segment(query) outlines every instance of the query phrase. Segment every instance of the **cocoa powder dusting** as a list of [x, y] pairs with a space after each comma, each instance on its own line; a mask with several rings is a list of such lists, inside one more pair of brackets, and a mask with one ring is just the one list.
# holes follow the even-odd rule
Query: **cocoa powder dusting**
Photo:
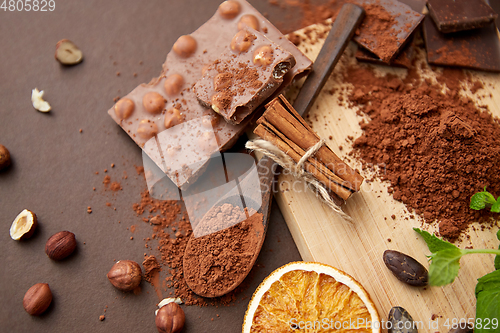
[[352, 84], [354, 88], [349, 96], [350, 105], [359, 107], [360, 112], [372, 119], [367, 123], [361, 122], [363, 133], [354, 143], [353, 154], [362, 160], [364, 169], [369, 169], [368, 165], [379, 165], [378, 176], [390, 182], [389, 190], [397, 201], [401, 201], [430, 223], [438, 220], [440, 235], [451, 240], [456, 240], [474, 220], [487, 224], [492, 214], [485, 211], [476, 211], [469, 208], [470, 197], [485, 187], [496, 196], [500, 195], [500, 127], [498, 119], [494, 119], [485, 107], [481, 109], [469, 98], [460, 93], [466, 83], [476, 91], [483, 85], [474, 81], [460, 69], [446, 69], [437, 78], [438, 83], [420, 77], [415, 69], [410, 70], [405, 80], [389, 74], [384, 77], [377, 77], [370, 67], [351, 66], [344, 72], [344, 81]]

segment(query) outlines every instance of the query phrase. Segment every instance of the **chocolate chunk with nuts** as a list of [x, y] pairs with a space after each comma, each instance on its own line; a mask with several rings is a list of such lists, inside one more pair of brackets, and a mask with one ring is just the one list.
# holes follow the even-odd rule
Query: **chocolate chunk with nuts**
[[216, 61], [206, 69], [205, 74], [194, 86], [194, 90], [200, 102], [221, 115], [229, 122], [239, 124], [261, 104], [276, 91], [283, 81], [283, 76], [295, 65], [295, 60], [292, 55], [270, 41], [265, 36], [254, 30], [240, 30], [233, 38], [229, 49], [222, 53]]
[[421, 264], [413, 258], [407, 255], [397, 251], [391, 250], [386, 250], [383, 255], [384, 263], [395, 276], [397, 278], [401, 281], [409, 285], [422, 287], [428, 285], [428, 272], [426, 268]]

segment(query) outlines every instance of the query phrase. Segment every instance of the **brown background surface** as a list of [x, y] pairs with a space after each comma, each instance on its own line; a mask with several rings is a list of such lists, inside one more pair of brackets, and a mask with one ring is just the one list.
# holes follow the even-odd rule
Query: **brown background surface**
[[[146, 187], [144, 179], [136, 174], [135, 167], [142, 164], [140, 150], [105, 112], [113, 105], [113, 97], [124, 95], [140, 83], [147, 82], [159, 73], [165, 57], [178, 36], [192, 32], [216, 12], [220, 0], [81, 1], [55, 0], [56, 8], [53, 12], [13, 12], [0, 10], [0, 142], [10, 150], [13, 160], [12, 168], [0, 174], [0, 322], [0, 332], [155, 332], [154, 317], [158, 297], [150, 284], [143, 282], [141, 294], [122, 293], [111, 286], [105, 275], [115, 260], [130, 259], [142, 262], [144, 253], [156, 253], [144, 248], [144, 238], [152, 235], [151, 227], [133, 213], [131, 206], [140, 200], [140, 193]], [[196, 306], [184, 307], [187, 319], [185, 332], [236, 332], [240, 330], [248, 300], [260, 281], [274, 269], [290, 261], [301, 259], [278, 208], [274, 205], [266, 241], [256, 265], [244, 283], [245, 287], [230, 306], [200, 308]], [[22, 300], [27, 289], [37, 282], [48, 282], [55, 297], [47, 313], [39, 317], [32, 317], [23, 311]], [[49, 236], [61, 230], [69, 230], [76, 234], [78, 245], [76, 253], [62, 262], [51, 261], [44, 253], [44, 245]], [[24, 207], [34, 211], [39, 217], [39, 227], [34, 237], [28, 241], [16, 242], [9, 237], [9, 228], [14, 218]], [[250, 2], [280, 27], [289, 31], [300, 28], [300, 13], [260, 0]], [[71, 39], [84, 51], [84, 62], [74, 67], [62, 67], [53, 57], [56, 42], [63, 38]], [[36, 87], [46, 91], [45, 98], [52, 106], [52, 112], [45, 114], [35, 111], [30, 103], [31, 90]], [[120, 181], [124, 190], [117, 192], [105, 191], [102, 183], [106, 167], [112, 181]], [[98, 321], [101, 314], [106, 314], [105, 322]], [[87, 214], [87, 206], [92, 206], [93, 214]], [[137, 229], [134, 233], [127, 229], [133, 226]]]

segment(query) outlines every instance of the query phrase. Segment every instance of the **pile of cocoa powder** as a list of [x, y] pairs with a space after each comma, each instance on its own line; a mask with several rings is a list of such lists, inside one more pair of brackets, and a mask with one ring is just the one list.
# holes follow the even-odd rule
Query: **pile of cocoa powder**
[[403, 202], [416, 213], [423, 216], [428, 223], [438, 221], [440, 235], [454, 241], [475, 221], [483, 222], [484, 227], [493, 215], [486, 211], [476, 211], [469, 208], [470, 196], [486, 187], [496, 198], [500, 192], [500, 123], [490, 115], [487, 106], [479, 106], [460, 91], [469, 89], [475, 93], [484, 85], [460, 69], [444, 69], [437, 77], [437, 83], [420, 77], [416, 68], [411, 68], [405, 79], [389, 74], [384, 77], [377, 76], [371, 67], [363, 65], [352, 65], [343, 72], [343, 81], [353, 85], [353, 91], [348, 95], [350, 105], [359, 107], [359, 114], [369, 117], [369, 122], [360, 122], [363, 133], [354, 143], [354, 150], [351, 154], [361, 159], [365, 169], [372, 165], [379, 165], [378, 176], [390, 182], [389, 192], [398, 200]]

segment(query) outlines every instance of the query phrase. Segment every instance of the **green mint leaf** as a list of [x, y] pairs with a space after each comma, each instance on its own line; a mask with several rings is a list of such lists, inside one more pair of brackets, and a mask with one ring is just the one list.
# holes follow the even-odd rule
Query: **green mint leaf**
[[[495, 257], [494, 264], [495, 269], [498, 270], [500, 269], [500, 255], [496, 255]], [[497, 233], [497, 238], [500, 242], [500, 229]], [[500, 244], [499, 246], [499, 251], [500, 249]]]
[[500, 213], [500, 196], [497, 201], [493, 204], [491, 208], [491, 212]]
[[453, 282], [457, 275], [460, 267], [460, 259], [464, 253], [459, 249], [455, 247], [454, 249], [449, 249], [439, 250], [438, 252], [431, 255], [431, 263], [429, 269], [429, 284], [432, 286], [443, 286]]
[[[478, 282], [476, 286], [475, 292], [477, 300], [476, 307], [476, 320], [481, 320], [482, 323], [488, 322], [495, 318], [500, 318], [500, 270], [497, 270], [478, 279]], [[492, 333], [491, 327], [485, 328], [476, 327], [474, 330], [475, 333]]]
[[434, 235], [433, 235], [426, 231], [418, 228], [413, 228], [413, 230], [420, 234], [424, 239], [429, 249], [432, 253], [439, 251], [448, 249], [453, 250], [459, 250], [456, 246], [450, 243], [440, 239]]
[[486, 191], [476, 193], [471, 197], [470, 208], [476, 210], [480, 210], [493, 205], [497, 202], [496, 201], [493, 195], [485, 190]]

